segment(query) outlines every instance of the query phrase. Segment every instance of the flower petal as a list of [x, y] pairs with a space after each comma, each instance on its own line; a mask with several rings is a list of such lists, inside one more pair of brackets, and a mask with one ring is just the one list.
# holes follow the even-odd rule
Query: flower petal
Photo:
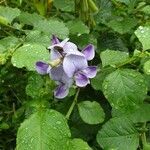
[[60, 84], [55, 90], [54, 92], [54, 96], [59, 99], [61, 99], [67, 96], [69, 92], [69, 88], [64, 84]]
[[63, 69], [63, 67], [61, 64], [60, 66], [52, 68], [50, 71], [50, 76], [52, 80], [58, 81], [65, 84], [69, 87], [71, 86], [73, 82], [72, 79], [67, 76]]
[[82, 52], [85, 56], [87, 60], [92, 60], [94, 58], [95, 54], [94, 46], [91, 44], [89, 44], [89, 45], [85, 47], [82, 51]]
[[63, 61], [63, 68], [68, 77], [73, 77], [74, 73], [78, 70], [80, 70], [84, 69], [88, 66], [87, 61], [85, 58], [86, 57], [75, 55], [71, 55], [73, 54], [66, 56]]
[[75, 74], [75, 84], [79, 87], [84, 87], [91, 82], [89, 80], [86, 76], [86, 75], [83, 74], [78, 72], [78, 73]]
[[89, 78], [94, 78], [96, 76], [97, 72], [97, 67], [95, 66], [88, 66], [88, 67], [83, 70], [82, 70], [85, 75]]
[[60, 42], [58, 38], [54, 35], [52, 35], [52, 41], [51, 39], [52, 45], [59, 44]]
[[51, 49], [50, 54], [50, 59], [53, 60], [58, 59], [62, 57], [60, 53], [56, 50], [55, 49]]
[[41, 61], [37, 61], [39, 62], [36, 62], [36, 70], [38, 73], [43, 75], [48, 73], [48, 71], [50, 68], [48, 67], [51, 67], [47, 64]]
[[50, 72], [50, 76], [52, 80], [58, 81], [62, 81], [63, 71], [64, 73], [63, 68], [60, 64], [60, 66], [52, 68]]
[[79, 51], [78, 50], [77, 46], [73, 43], [72, 42], [68, 42], [64, 45], [63, 50], [64, 48], [64, 53], [68, 55], [71, 54], [82, 56], [84, 56], [84, 54]]
[[55, 49], [53, 48], [58, 47], [63, 48], [63, 47], [67, 42], [69, 39], [70, 38], [66, 38], [66, 39], [59, 43], [49, 46], [48, 49]]

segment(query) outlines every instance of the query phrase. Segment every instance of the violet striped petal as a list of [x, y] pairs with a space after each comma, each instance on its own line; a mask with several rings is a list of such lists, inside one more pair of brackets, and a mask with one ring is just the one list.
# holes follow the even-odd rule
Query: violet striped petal
[[96, 76], [97, 72], [97, 67], [95, 66], [88, 66], [88, 67], [82, 70], [85, 75], [89, 78], [94, 78]]
[[84, 87], [88, 84], [90, 83], [90, 82], [86, 75], [85, 75], [81, 73], [77, 72], [75, 75], [75, 84], [79, 87]]
[[87, 60], [92, 60], [94, 58], [95, 54], [94, 46], [91, 44], [89, 44], [89, 45], [85, 47], [82, 51], [82, 52], [85, 56]]
[[69, 92], [69, 88], [64, 84], [60, 84], [55, 90], [54, 92], [54, 96], [59, 99], [62, 99], [67, 96]]
[[36, 62], [36, 67], [35, 67], [37, 72], [42, 75], [47, 74], [49, 69], [51, 68], [49, 68], [50, 66], [48, 64], [41, 61], [37, 61], [39, 62]]

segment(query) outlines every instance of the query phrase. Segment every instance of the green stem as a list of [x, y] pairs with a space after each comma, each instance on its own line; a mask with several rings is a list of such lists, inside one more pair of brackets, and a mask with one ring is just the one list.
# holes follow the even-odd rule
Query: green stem
[[125, 65], [130, 64], [135, 61], [137, 61], [138, 58], [142, 58], [146, 56], [147, 55], [146, 52], [141, 52], [139, 55], [135, 56], [132, 57], [122, 63], [121, 63], [117, 65], [116, 64], [116, 68], [119, 68]]
[[76, 105], [78, 96], [79, 94], [80, 88], [78, 88], [74, 99], [73, 102], [70, 107], [66, 115], [66, 119], [68, 120], [69, 119], [71, 114], [73, 110], [75, 105]]
[[[147, 144], [146, 135], [144, 131], [141, 136], [141, 138], [143, 146], [146, 144]], [[144, 122], [143, 127], [144, 128], [146, 128], [146, 122]]]

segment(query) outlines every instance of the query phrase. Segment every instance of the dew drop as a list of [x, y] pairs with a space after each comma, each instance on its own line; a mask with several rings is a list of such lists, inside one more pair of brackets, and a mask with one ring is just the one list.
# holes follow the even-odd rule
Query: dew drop
[[56, 124], [61, 124], [61, 121], [56, 121]]

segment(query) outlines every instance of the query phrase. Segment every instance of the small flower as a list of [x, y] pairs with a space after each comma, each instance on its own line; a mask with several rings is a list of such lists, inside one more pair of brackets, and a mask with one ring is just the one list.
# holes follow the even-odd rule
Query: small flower
[[[91, 60], [93, 59], [95, 55], [94, 46], [90, 44], [91, 45], [86, 46], [82, 51], [82, 53], [83, 55], [68, 55], [64, 58], [63, 63], [63, 67], [65, 72], [68, 76], [69, 77], [74, 77], [75, 82], [77, 86], [82, 87], [83, 87], [90, 83], [89, 78], [94, 78], [96, 75], [97, 71], [97, 67], [95, 66], [88, 66], [87, 60]], [[84, 55], [84, 57], [82, 56]]]
[[74, 75], [75, 84], [79, 87], [84, 87], [88, 84], [90, 83], [89, 77], [90, 78], [94, 78], [96, 75], [97, 71], [97, 67], [95, 66], [88, 66], [87, 68], [76, 71]]

